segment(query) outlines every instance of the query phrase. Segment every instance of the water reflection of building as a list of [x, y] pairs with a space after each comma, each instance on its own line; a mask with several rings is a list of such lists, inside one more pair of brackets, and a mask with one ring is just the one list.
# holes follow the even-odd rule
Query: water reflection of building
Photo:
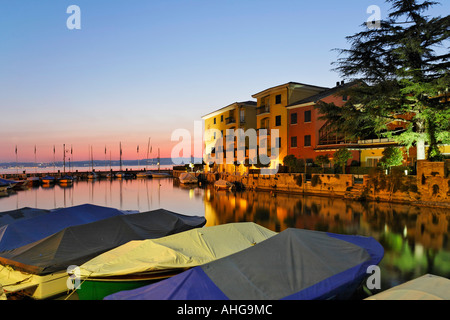
[[211, 225], [243, 221], [253, 221], [275, 231], [281, 231], [290, 227], [301, 228], [331, 232], [341, 233], [362, 234], [379, 238], [381, 234], [390, 233], [397, 234], [414, 243], [419, 243], [425, 248], [439, 249], [445, 247], [448, 234], [448, 221], [449, 209], [417, 207], [399, 204], [367, 202], [360, 202], [334, 198], [251, 191], [240, 192], [216, 191], [207, 188], [204, 200], [207, 214], [212, 220], [207, 223]]

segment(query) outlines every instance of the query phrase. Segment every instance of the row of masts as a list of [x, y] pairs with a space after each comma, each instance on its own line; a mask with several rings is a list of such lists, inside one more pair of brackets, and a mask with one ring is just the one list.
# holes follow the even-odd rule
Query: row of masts
[[[64, 174], [66, 171], [66, 153], [70, 152], [72, 159], [73, 163], [73, 147], [71, 146], [70, 150], [66, 149], [66, 145], [63, 143], [63, 166]], [[94, 169], [94, 163], [93, 146], [89, 144], [88, 152], [89, 150], [89, 168], [92, 172]], [[149, 152], [151, 155], [152, 149], [151, 142], [151, 138], [149, 138], [147, 148], [146, 166], [145, 169], [147, 171], [148, 162], [149, 158]], [[53, 145], [53, 165], [55, 171], [56, 165], [56, 149]], [[120, 141], [119, 145], [120, 151], [120, 171], [122, 171], [122, 145]], [[16, 145], [15, 149], [16, 161], [16, 169], [18, 174], [18, 149]], [[157, 163], [158, 167], [158, 171], [160, 171], [160, 150], [158, 147], [158, 161]], [[34, 150], [34, 159], [35, 165], [37, 162], [37, 149], [35, 145]], [[110, 149], [109, 155], [110, 171], [112, 166], [112, 154]], [[139, 151], [139, 145], [137, 146], [138, 162], [138, 166], [140, 166]], [[105, 172], [106, 170], [106, 159], [107, 149], [105, 145]], [[69, 156], [69, 169], [70, 167], [70, 163], [71, 159]], [[37, 166], [35, 170], [37, 174]]]

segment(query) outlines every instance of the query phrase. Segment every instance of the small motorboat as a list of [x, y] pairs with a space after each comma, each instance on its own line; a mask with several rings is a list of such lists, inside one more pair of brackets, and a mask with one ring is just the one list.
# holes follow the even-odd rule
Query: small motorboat
[[378, 265], [384, 254], [384, 249], [374, 238], [355, 235], [347, 235], [293, 228], [288, 228], [278, 234], [245, 249], [222, 258], [197, 266], [158, 282], [132, 290], [120, 291], [105, 297], [104, 300], [250, 300], [333, 300], [348, 299], [352, 296], [367, 277], [367, 271], [370, 266]]
[[98, 174], [94, 172], [92, 172], [88, 174], [88, 179], [93, 180], [98, 178]]
[[155, 178], [167, 178], [171, 177], [169, 173], [161, 172], [154, 172], [153, 174], [152, 172], [152, 177]]
[[226, 181], [222, 179], [218, 180], [214, 183], [214, 185], [215, 189], [220, 190], [231, 190], [234, 186], [234, 184], [230, 182]]
[[66, 175], [59, 179], [59, 181], [61, 184], [69, 185], [72, 184], [74, 179], [72, 179], [74, 178], [68, 175]]
[[146, 172], [140, 172], [136, 174], [136, 177], [139, 178], [152, 178], [152, 172], [148, 171]]
[[52, 176], [46, 175], [48, 176], [46, 176], [42, 178], [41, 177], [41, 181], [42, 183], [47, 185], [52, 184], [56, 182], [56, 178]]
[[183, 173], [179, 175], [179, 180], [181, 184], [197, 184], [198, 182], [198, 180], [193, 174], [189, 173]]

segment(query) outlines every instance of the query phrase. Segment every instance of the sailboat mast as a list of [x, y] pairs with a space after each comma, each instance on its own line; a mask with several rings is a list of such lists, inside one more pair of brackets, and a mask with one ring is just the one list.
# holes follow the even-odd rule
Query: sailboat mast
[[122, 152], [121, 141], [120, 144], [120, 171], [122, 171]]

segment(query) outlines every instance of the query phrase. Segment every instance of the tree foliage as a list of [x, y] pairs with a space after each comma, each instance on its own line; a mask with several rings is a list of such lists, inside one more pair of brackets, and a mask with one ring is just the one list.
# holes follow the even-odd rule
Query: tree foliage
[[[355, 85], [348, 87], [344, 93], [349, 96], [349, 101], [342, 107], [323, 103], [317, 104], [320, 111], [334, 128], [348, 137], [364, 138], [375, 135], [388, 137], [407, 147], [417, 146], [418, 159], [431, 158], [439, 155], [438, 144], [443, 143], [450, 143], [450, 96], [449, 92], [450, 76], [450, 43], [450, 15], [443, 17], [429, 17], [423, 13], [431, 7], [439, 3], [431, 1], [407, 0], [385, 0], [392, 5], [387, 19], [380, 21], [380, 28], [369, 29], [364, 23], [364, 30], [347, 38], [350, 44], [350, 49], [338, 49], [340, 56], [333, 64], [344, 79], [354, 81]], [[425, 157], [425, 142], [430, 146]]]
[[394, 166], [398, 166], [402, 165], [403, 161], [403, 152], [400, 148], [391, 146], [386, 148], [382, 151], [383, 156], [380, 160], [380, 164], [384, 169], [388, 169]]
[[335, 165], [343, 168], [343, 173], [345, 173], [345, 167], [349, 159], [350, 159], [353, 157], [351, 152], [346, 148], [342, 148], [340, 149], [334, 153], [333, 158], [333, 162]]

